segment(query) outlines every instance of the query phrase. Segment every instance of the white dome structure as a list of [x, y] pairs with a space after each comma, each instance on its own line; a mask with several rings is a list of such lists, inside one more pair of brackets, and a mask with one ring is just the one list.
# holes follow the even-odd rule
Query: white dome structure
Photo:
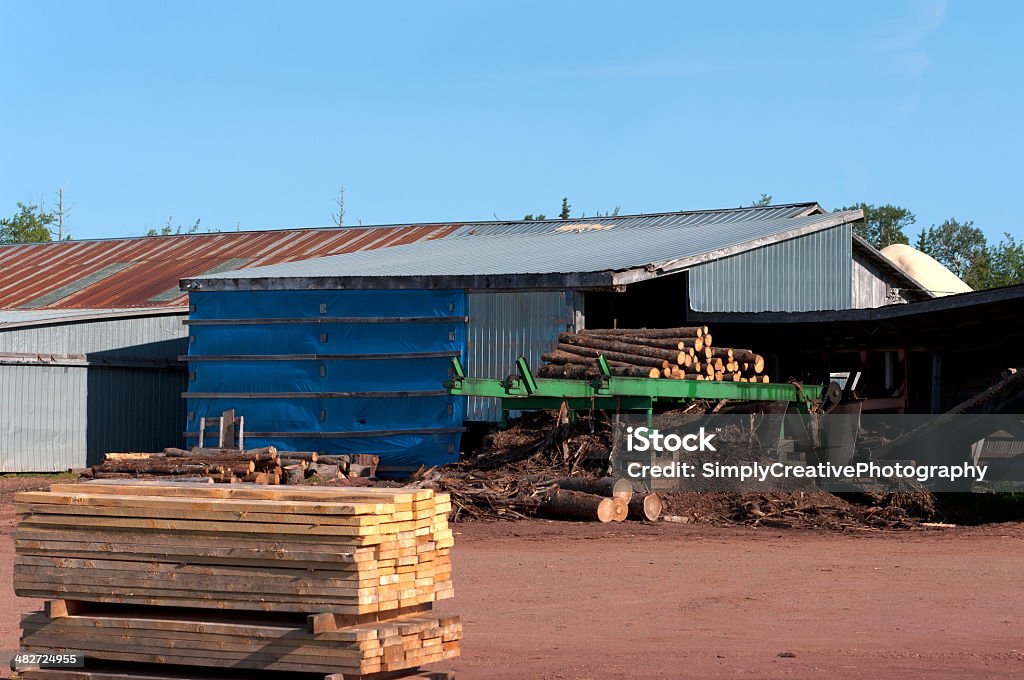
[[930, 256], [908, 245], [902, 244], [892, 244], [882, 249], [881, 253], [907, 274], [916, 280], [936, 296], [942, 296], [970, 292], [974, 290], [946, 267]]

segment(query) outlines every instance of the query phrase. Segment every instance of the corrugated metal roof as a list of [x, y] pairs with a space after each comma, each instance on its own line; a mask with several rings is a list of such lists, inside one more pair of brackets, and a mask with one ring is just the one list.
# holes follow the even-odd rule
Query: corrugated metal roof
[[[398, 287], [400, 277], [506, 277], [510, 275], [563, 274], [634, 271], [630, 276], [610, 278], [608, 283], [627, 283], [773, 243], [847, 223], [863, 217], [859, 210], [791, 218], [730, 222], [727, 228], [718, 222], [652, 226], [641, 231], [634, 226], [623, 228], [616, 226], [564, 230], [568, 225], [560, 221], [543, 233], [465, 236], [392, 248], [386, 253], [362, 252], [209, 275], [185, 282], [195, 289], [217, 287], [217, 282], [299, 278], [364, 279], [388, 278]], [[415, 287], [423, 281], [407, 281], [407, 287]], [[518, 287], [513, 281], [502, 284]]]
[[564, 220], [439, 223], [215, 233], [10, 245], [0, 246], [0, 309], [23, 308], [118, 308], [184, 305], [187, 296], [178, 290], [179, 280], [222, 270], [226, 267], [248, 268], [403, 245], [441, 238], [545, 233], [559, 227], [586, 224], [609, 225], [618, 230], [701, 224], [728, 224], [758, 219], [791, 218], [822, 211], [815, 202], [776, 206]]
[[520, 221], [468, 223], [455, 232], [455, 236], [476, 235], [513, 235], [547, 233], [570, 224], [580, 224], [606, 226], [620, 229], [675, 227], [700, 224], [709, 225], [801, 217], [824, 212], [816, 202], [774, 206], [727, 209], [603, 217], [581, 218], [569, 220], [551, 219], [531, 221]]
[[451, 235], [460, 225], [409, 226], [399, 227], [286, 230], [258, 232], [236, 232], [0, 246], [0, 308], [36, 307], [45, 308], [103, 308], [177, 306], [186, 303], [185, 293], [167, 294], [177, 290], [179, 279], [218, 270], [228, 261], [247, 259], [246, 267], [313, 258], [416, 242]]

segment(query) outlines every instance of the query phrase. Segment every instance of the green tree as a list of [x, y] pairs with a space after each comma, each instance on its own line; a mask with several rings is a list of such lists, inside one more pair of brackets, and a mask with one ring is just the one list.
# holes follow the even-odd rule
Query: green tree
[[906, 208], [889, 204], [881, 206], [875, 206], [863, 202], [838, 209], [841, 211], [859, 209], [864, 212], [864, 221], [855, 225], [855, 232], [877, 248], [881, 249], [894, 243], [908, 244], [909, 240], [904, 230], [916, 223], [916, 216]]
[[[592, 217], [615, 217], [620, 214], [621, 206], [616, 205], [613, 210], [607, 211], [607, 210], [602, 213], [601, 211], [597, 211]], [[580, 217], [586, 217], [585, 212]]]
[[1017, 242], [1014, 237], [1005, 232], [1005, 239], [995, 246], [990, 246], [988, 256], [988, 276], [984, 288], [999, 287], [1024, 283], [1024, 243]]
[[546, 219], [546, 215], [542, 214], [532, 215], [534, 214], [526, 214], [523, 219], [525, 221], [542, 221]]
[[147, 230], [145, 236], [166, 236], [171, 235], [194, 234], [199, 232], [201, 219], [197, 219], [193, 225], [187, 229], [183, 228], [180, 224], [175, 227], [173, 224], [173, 218], [169, 217], [167, 223], [159, 229], [151, 228]]
[[571, 205], [568, 202], [567, 198], [563, 196], [559, 218], [564, 220], [570, 218]]
[[771, 205], [773, 198], [771, 194], [762, 193], [759, 199], [752, 203], [749, 207], [765, 207]]
[[919, 236], [918, 241], [921, 250], [937, 260], [973, 288], [979, 289], [988, 287], [991, 276], [991, 261], [990, 252], [984, 232], [970, 221], [961, 222], [951, 217], [938, 226], [933, 226]]
[[17, 202], [18, 212], [10, 218], [0, 219], [0, 243], [8, 244], [15, 243], [29, 243], [48, 242], [52, 240], [50, 225], [54, 224], [57, 218], [52, 212], [46, 211], [38, 205]]

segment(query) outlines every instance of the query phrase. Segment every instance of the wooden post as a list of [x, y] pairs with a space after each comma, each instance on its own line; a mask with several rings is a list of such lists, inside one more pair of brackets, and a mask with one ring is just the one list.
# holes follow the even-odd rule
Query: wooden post
[[219, 435], [221, 448], [234, 448], [235, 432], [234, 424], [235, 418], [235, 413], [232, 408], [223, 412], [220, 420]]

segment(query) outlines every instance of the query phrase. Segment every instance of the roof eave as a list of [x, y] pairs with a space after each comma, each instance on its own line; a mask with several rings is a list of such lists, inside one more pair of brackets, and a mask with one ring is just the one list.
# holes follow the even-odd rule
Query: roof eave
[[575, 273], [475, 275], [372, 276], [294, 277], [182, 279], [181, 290], [188, 292], [278, 290], [362, 290], [459, 289], [473, 291], [591, 289], [596, 290], [611, 289], [615, 286], [614, 273], [609, 271]]

